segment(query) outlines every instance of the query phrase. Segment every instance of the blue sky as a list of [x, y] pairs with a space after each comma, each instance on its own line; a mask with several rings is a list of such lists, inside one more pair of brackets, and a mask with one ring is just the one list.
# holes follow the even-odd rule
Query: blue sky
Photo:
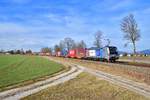
[[104, 38], [109, 38], [111, 41], [111, 45], [117, 46], [119, 50], [130, 51], [132, 50], [132, 45], [130, 45], [126, 48], [123, 47], [126, 42], [123, 38], [123, 34], [120, 29], [120, 23], [123, 17], [124, 17], [131, 13], [134, 14], [135, 18], [137, 21], [141, 30], [141, 38], [137, 45], [137, 50], [142, 50], [150, 48], [149, 42], [150, 42], [150, 0], [0, 0], [0, 49], [18, 49], [22, 48], [27, 49], [31, 49], [37, 51], [39, 51], [41, 47], [49, 46], [50, 47], [57, 43], [61, 40], [66, 37], [70, 37], [77, 41], [83, 40], [87, 43], [88, 47], [93, 46], [94, 35], [97, 30], [102, 30]]

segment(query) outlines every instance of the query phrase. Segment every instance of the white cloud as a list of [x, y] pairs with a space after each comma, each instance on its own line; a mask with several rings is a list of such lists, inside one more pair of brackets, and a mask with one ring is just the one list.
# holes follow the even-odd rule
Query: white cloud
[[[116, 0], [107, 0], [107, 2], [100, 3], [100, 2], [95, 5], [94, 2], [92, 6], [93, 7], [89, 7], [84, 11], [77, 8], [68, 6], [60, 5], [59, 6], [51, 5], [56, 7], [54, 7], [54, 8], [48, 5], [45, 7], [39, 4], [40, 5], [35, 5], [31, 7], [28, 8], [32, 10], [34, 8], [42, 9], [42, 11], [44, 11], [49, 9], [50, 11], [45, 13], [37, 12], [32, 12], [31, 10], [31, 14], [29, 14], [25, 15], [19, 12], [19, 13], [13, 15], [11, 16], [6, 16], [9, 17], [5, 19], [5, 14], [3, 19], [8, 20], [6, 19], [10, 20], [12, 16], [15, 20], [12, 19], [12, 23], [8, 22], [1, 22], [0, 25], [0, 47], [7, 48], [34, 48], [38, 48], [38, 49], [43, 46], [52, 46], [56, 43], [57, 43], [62, 39], [65, 37], [71, 37], [76, 40], [78, 41], [82, 39], [85, 40], [91, 47], [93, 44], [93, 35], [97, 30], [101, 30], [104, 32], [106, 39], [107, 37], [109, 38], [113, 41], [112, 44], [116, 45], [123, 48], [122, 46], [123, 42], [120, 43], [122, 34], [120, 32], [120, 22], [123, 17], [127, 16], [130, 12], [135, 14], [135, 16], [138, 20], [139, 23], [139, 20], [143, 21], [141, 16], [145, 16], [139, 13], [135, 13], [135, 11], [124, 11], [115, 13], [116, 10], [128, 9], [131, 7], [132, 3], [133, 0], [120, 0], [122, 1]], [[30, 0], [18, 0], [13, 0], [13, 2], [20, 3], [26, 3], [30, 1]], [[51, 13], [51, 9], [57, 9], [57, 7], [58, 7], [60, 13], [56, 11], [55, 13]], [[145, 24], [144, 26], [145, 22], [142, 22], [144, 28], [149, 27], [148, 21], [146, 26]], [[145, 13], [149, 13], [149, 9], [145, 9]], [[16, 21], [16, 19], [21, 19], [21, 21]], [[144, 20], [147, 21], [148, 18]]]
[[109, 8], [111, 9], [109, 10], [115, 10], [126, 9], [130, 9], [128, 8], [132, 5], [133, 1], [134, 0], [120, 0]]
[[22, 33], [27, 32], [27, 29], [24, 27], [15, 23], [0, 23], [0, 34], [11, 33]]

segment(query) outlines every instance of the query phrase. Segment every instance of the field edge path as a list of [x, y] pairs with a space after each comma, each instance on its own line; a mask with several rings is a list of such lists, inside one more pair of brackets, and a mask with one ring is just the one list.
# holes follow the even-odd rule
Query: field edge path
[[148, 98], [150, 98], [150, 86], [148, 85], [137, 82], [134, 81], [129, 79], [123, 78], [119, 76], [114, 75], [107, 73], [97, 70], [94, 70], [90, 68], [85, 68], [84, 66], [76, 65], [76, 66], [80, 68], [85, 72], [89, 73], [95, 76], [103, 79], [110, 82], [110, 83], [115, 84], [119, 86], [127, 89], [139, 94], [144, 96]]
[[8, 90], [1, 92], [0, 93], [0, 100], [17, 100], [30, 95], [38, 92], [51, 86], [57, 85], [58, 84], [63, 83], [69, 80], [74, 78], [79, 74], [83, 72], [82, 70], [74, 66], [71, 66], [71, 69], [68, 71], [58, 75], [45, 80], [41, 81], [25, 86], [18, 88]]
[[[72, 66], [76, 66], [77, 67], [85, 72], [89, 73], [95, 76], [103, 79], [110, 82], [111, 83], [127, 89], [139, 94], [144, 96], [148, 98], [150, 98], [150, 86], [146, 84], [141, 83], [133, 81], [134, 80], [127, 79], [120, 76], [115, 75], [104, 72], [90, 68], [85, 67], [78, 64], [70, 63], [65, 63], [67, 64]], [[57, 61], [51, 58], [49, 58], [49, 59], [59, 63], [63, 63], [60, 61]], [[62, 62], [64, 63], [66, 62]]]

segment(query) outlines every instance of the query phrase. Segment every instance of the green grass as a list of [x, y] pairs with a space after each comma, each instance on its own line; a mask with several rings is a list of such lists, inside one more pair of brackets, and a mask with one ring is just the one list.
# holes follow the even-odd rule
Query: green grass
[[10, 86], [19, 83], [29, 80], [35, 79], [41, 77], [48, 75], [51, 75], [63, 69], [64, 68], [63, 65], [50, 61], [47, 59], [41, 57], [35, 56], [29, 56], [13, 55], [15, 56], [9, 55], [1, 55], [0, 58], [0, 90], [8, 86]]

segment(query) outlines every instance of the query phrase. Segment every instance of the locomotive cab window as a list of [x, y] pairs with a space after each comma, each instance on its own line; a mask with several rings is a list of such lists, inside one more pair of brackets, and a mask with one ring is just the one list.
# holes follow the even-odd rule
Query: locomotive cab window
[[109, 47], [110, 54], [119, 54], [117, 52], [117, 48], [115, 47]]

